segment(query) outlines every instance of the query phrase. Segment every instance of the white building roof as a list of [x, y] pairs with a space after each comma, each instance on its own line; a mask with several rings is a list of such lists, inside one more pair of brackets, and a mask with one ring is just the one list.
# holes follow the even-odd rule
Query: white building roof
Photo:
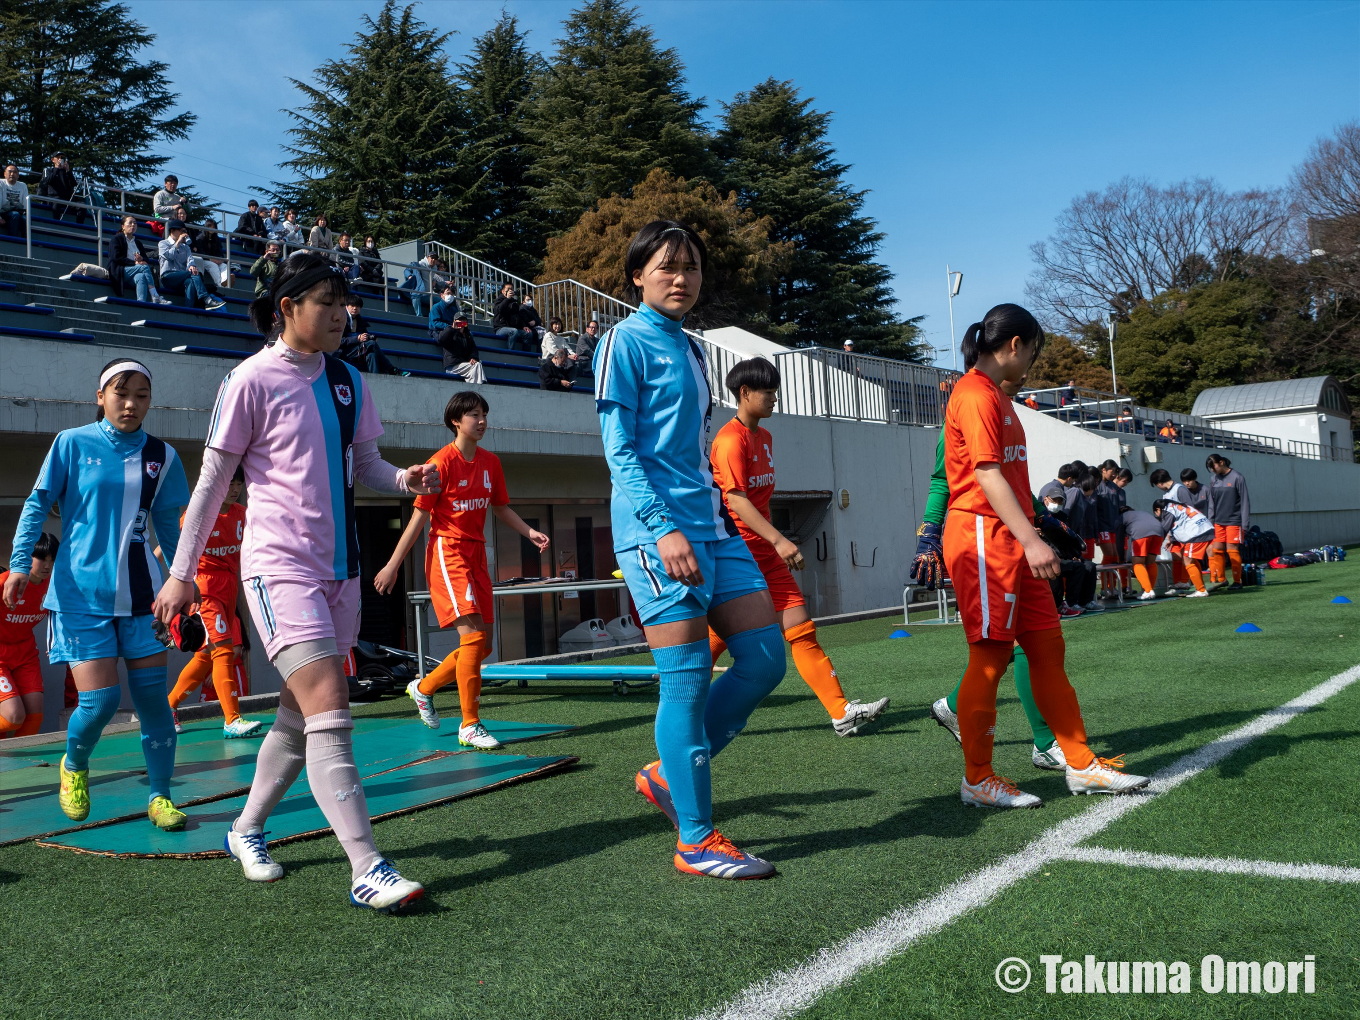
[[1346, 416], [1351, 415], [1351, 407], [1340, 384], [1332, 375], [1208, 389], [1198, 395], [1192, 410], [1193, 415], [1209, 419], [1238, 416], [1271, 411], [1323, 410]]

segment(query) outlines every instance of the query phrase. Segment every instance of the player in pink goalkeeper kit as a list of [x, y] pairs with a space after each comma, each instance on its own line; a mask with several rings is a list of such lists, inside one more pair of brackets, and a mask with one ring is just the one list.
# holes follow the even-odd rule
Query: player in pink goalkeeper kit
[[313, 795], [348, 855], [352, 866], [351, 902], [358, 906], [393, 912], [411, 904], [424, 893], [420, 884], [401, 877], [376, 849], [351, 740], [352, 723], [342, 663], [357, 639], [360, 610], [359, 551], [353, 495], [355, 480], [384, 493], [438, 492], [438, 469], [426, 464], [401, 470], [383, 462], [375, 442], [384, 429], [361, 374], [332, 354], [342, 341], [348, 287], [343, 275], [325, 259], [302, 252], [289, 259], [274, 279], [269, 293], [251, 303], [251, 320], [275, 342], [246, 360], [223, 381], [210, 422], [202, 470], [185, 517], [181, 545], [157, 604], [157, 615], [167, 621], [194, 599], [192, 579], [233, 473], [240, 464], [250, 491], [241, 553], [242, 573], [251, 615], [284, 682], [276, 720], [262, 743], [248, 803], [226, 834], [225, 850], [242, 864], [247, 879], [274, 882], [283, 870], [268, 854], [262, 827], [305, 764]]

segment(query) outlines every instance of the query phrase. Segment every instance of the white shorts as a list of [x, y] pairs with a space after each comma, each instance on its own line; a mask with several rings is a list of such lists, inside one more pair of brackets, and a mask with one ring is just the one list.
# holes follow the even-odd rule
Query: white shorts
[[338, 654], [345, 656], [357, 641], [361, 607], [361, 583], [359, 577], [336, 581], [298, 578], [255, 577], [246, 579], [244, 585], [251, 614], [258, 632], [265, 638], [267, 656], [273, 662], [284, 648], [304, 642], [333, 640]]

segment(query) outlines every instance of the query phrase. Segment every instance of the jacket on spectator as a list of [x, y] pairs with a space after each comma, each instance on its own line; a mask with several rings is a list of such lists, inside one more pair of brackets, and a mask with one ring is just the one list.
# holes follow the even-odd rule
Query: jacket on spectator
[[444, 369], [472, 361], [480, 361], [480, 353], [469, 329], [465, 327], [458, 329], [450, 327], [438, 334], [437, 341], [442, 350]]
[[360, 314], [358, 315], [347, 315], [347, 319], [346, 330], [344, 336], [346, 341], [371, 332], [370, 324], [364, 315]]
[[560, 367], [550, 360], [541, 361], [538, 373], [540, 380], [540, 388], [544, 390], [553, 390], [561, 392], [566, 392], [568, 388], [562, 385], [562, 381], [571, 382], [572, 367], [568, 365]]
[[0, 212], [16, 211], [23, 212], [25, 208], [24, 200], [28, 193], [27, 184], [22, 181], [17, 181], [13, 186], [0, 177]]
[[266, 234], [264, 218], [257, 212], [248, 211], [240, 216], [234, 232], [263, 238]]
[[225, 256], [225, 246], [223, 240], [216, 230], [211, 231], [196, 231], [191, 246], [194, 253], [205, 257], [221, 258]]
[[110, 281], [116, 296], [124, 296], [124, 278], [121, 268], [135, 264], [134, 253], [140, 253], [145, 262], [155, 270], [157, 265], [157, 258], [146, 250], [141, 239], [134, 236], [130, 244], [125, 234], [120, 231], [113, 235], [110, 241]]
[[346, 269], [355, 265], [358, 263], [358, 251], [352, 247], [340, 247], [338, 246], [334, 249], [335, 253], [335, 261], [338, 267], [342, 269]]
[[431, 332], [437, 333], [452, 325], [454, 319], [459, 317], [461, 313], [460, 305], [457, 300], [446, 301], [442, 298], [431, 306], [428, 317], [428, 325]]
[[541, 345], [542, 359], [550, 359], [555, 350], [561, 349], [572, 351], [571, 339], [566, 335], [555, 333], [549, 330], [543, 334]]
[[[372, 262], [360, 261], [360, 278], [366, 282], [381, 283], [385, 270], [382, 265]], [[369, 259], [380, 260], [382, 257], [378, 247], [366, 245], [357, 249], [357, 254], [363, 259]]]
[[305, 243], [304, 235], [301, 225], [295, 222], [290, 222], [286, 220], [281, 221], [282, 231], [282, 239], [286, 242], [292, 244], [301, 245]]
[[69, 201], [74, 193], [76, 186], [76, 181], [73, 173], [69, 167], [63, 167], [49, 166], [44, 172], [36, 191], [40, 197], [54, 197]]
[[308, 244], [316, 248], [331, 249], [334, 247], [333, 236], [329, 228], [316, 225], [311, 228], [308, 237]]
[[502, 295], [497, 298], [493, 305], [493, 328], [520, 328], [520, 303], [513, 296], [507, 297]]
[[167, 238], [160, 241], [157, 246], [159, 258], [159, 275], [163, 277], [166, 272], [188, 271], [190, 264], [191, 247], [186, 237], [182, 242], [177, 245], [171, 240]]
[[259, 296], [268, 290], [274, 277], [278, 273], [282, 260], [271, 259], [267, 256], [262, 256], [251, 265], [251, 274], [255, 279], [255, 295]]
[[263, 220], [265, 235], [268, 239], [282, 242], [285, 240], [290, 228], [286, 220], [282, 219], [275, 219], [271, 217]]
[[156, 191], [153, 197], [153, 209], [156, 217], [162, 219], [176, 219], [187, 220], [186, 203], [184, 196], [178, 192], [171, 192], [165, 189]]
[[521, 305], [518, 317], [518, 325], [522, 328], [526, 328], [536, 330], [542, 328], [543, 324], [540, 316], [535, 308], [532, 305], [524, 304]]

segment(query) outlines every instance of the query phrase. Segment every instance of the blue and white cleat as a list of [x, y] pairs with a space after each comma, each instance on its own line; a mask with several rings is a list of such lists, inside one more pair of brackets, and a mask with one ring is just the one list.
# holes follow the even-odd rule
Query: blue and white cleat
[[258, 735], [262, 727], [262, 722], [258, 720], [248, 720], [244, 718], [238, 718], [229, 724], [224, 724], [223, 733], [225, 739], [245, 738]]
[[384, 859], [380, 860], [362, 876], [354, 881], [351, 888], [351, 901], [354, 906], [373, 909], [383, 913], [393, 913], [401, 911], [423, 896], [425, 888], [419, 883], [405, 879], [399, 874], [391, 863]]
[[419, 689], [419, 680], [411, 680], [405, 691], [415, 704], [418, 710], [421, 719], [430, 729], [438, 729], [440, 725], [440, 717], [433, 703], [432, 697], [423, 693]]
[[733, 880], [745, 880], [762, 879], [774, 876], [776, 872], [774, 865], [739, 849], [716, 830], [698, 845], [678, 843], [673, 864], [681, 873]]
[[660, 761], [658, 760], [639, 770], [635, 777], [635, 789], [664, 814], [678, 831], [678, 818], [667, 783], [660, 773]]
[[233, 822], [224, 839], [224, 848], [231, 858], [242, 865], [244, 876], [247, 880], [259, 882], [275, 882], [283, 876], [283, 869], [268, 853], [264, 832], [257, 828], [244, 834], [235, 831]]

